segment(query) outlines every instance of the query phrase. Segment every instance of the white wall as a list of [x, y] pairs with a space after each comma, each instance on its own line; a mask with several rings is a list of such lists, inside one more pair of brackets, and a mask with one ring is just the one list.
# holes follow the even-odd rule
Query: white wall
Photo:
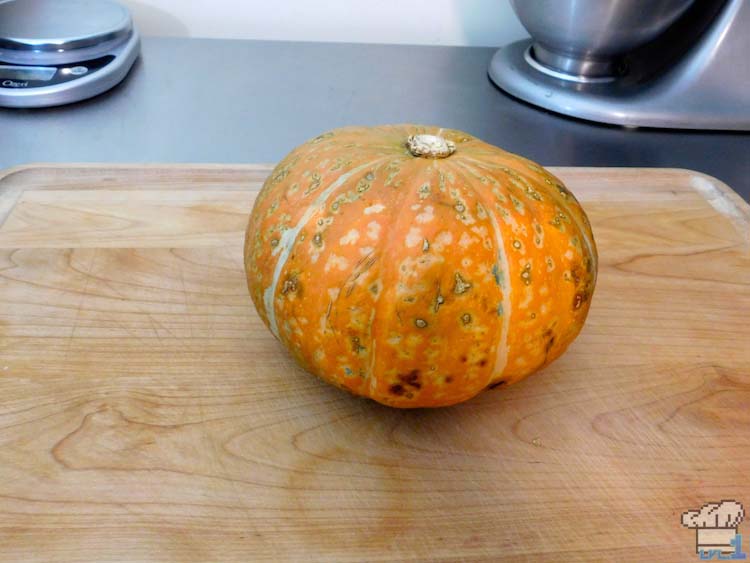
[[495, 46], [528, 36], [506, 0], [122, 0], [130, 8], [137, 26], [143, 35], [288, 40], [450, 45]]

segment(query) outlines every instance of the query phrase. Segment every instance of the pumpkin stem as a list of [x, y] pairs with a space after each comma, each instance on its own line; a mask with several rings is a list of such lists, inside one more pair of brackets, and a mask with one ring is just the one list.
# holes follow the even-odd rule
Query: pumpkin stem
[[445, 158], [453, 154], [456, 149], [456, 144], [439, 136], [426, 134], [419, 134], [417, 135], [410, 135], [407, 140], [406, 145], [411, 154], [416, 157], [431, 158]]

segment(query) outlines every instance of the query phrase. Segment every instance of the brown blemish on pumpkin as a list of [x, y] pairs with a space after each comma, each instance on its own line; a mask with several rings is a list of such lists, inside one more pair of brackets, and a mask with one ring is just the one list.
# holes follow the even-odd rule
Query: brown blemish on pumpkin
[[460, 295], [468, 291], [472, 287], [471, 283], [463, 279], [461, 275], [457, 271], [454, 277], [455, 281], [454, 288], [454, 294]]
[[467, 356], [466, 355], [462, 355], [460, 358], [460, 360], [462, 363], [466, 363], [468, 360]]
[[585, 301], [586, 299], [586, 294], [581, 292], [577, 292], [574, 297], [573, 304], [573, 309], [576, 310], [580, 309], [580, 308]]
[[421, 389], [422, 385], [420, 379], [420, 370], [415, 369], [406, 374], [399, 374], [398, 377], [399, 381], [404, 384], [415, 389]]
[[482, 367], [486, 366], [487, 362], [486, 358], [482, 358], [478, 363], [479, 366]]
[[489, 384], [486, 389], [491, 390], [503, 385], [507, 382], [503, 380], [501, 380], [496, 382]]
[[461, 317], [461, 321], [464, 326], [468, 325], [472, 322], [472, 318], [471, 314], [467, 313], [464, 313]]
[[316, 233], [313, 237], [313, 244], [316, 246], [321, 247], [323, 243], [322, 237], [321, 233]]
[[389, 392], [394, 395], [398, 396], [402, 396], [405, 394], [406, 390], [401, 384], [392, 384], [389, 388]]
[[278, 246], [280, 240], [275, 238], [271, 240], [270, 243], [271, 246], [274, 247]]
[[418, 318], [414, 320], [414, 323], [417, 328], [426, 328], [428, 325], [427, 321], [424, 320], [424, 319]]
[[453, 382], [453, 377], [451, 376], [446, 376], [444, 380], [446, 384], [447, 382], [448, 384]]
[[583, 257], [583, 263], [587, 273], [591, 274], [593, 267], [592, 260], [587, 257]]
[[574, 282], [577, 286], [579, 284], [582, 278], [582, 269], [577, 265], [571, 269], [571, 275]]
[[282, 286], [281, 294], [285, 295], [288, 293], [293, 293], [297, 294], [301, 296], [301, 285], [298, 280], [296, 275], [290, 275], [284, 282]]
[[527, 263], [524, 267], [522, 272], [521, 272], [520, 276], [523, 281], [524, 285], [529, 285], [532, 283], [531, 270], [531, 263]]
[[553, 346], [555, 342], [555, 336], [551, 328], [547, 328], [549, 329], [545, 330], [542, 336], [545, 341], [545, 360], [547, 355]]
[[359, 337], [355, 337], [357, 336], [351, 338], [353, 353], [358, 354], [366, 350], [366, 348], [365, 347], [361, 345]]
[[444, 298], [440, 293], [440, 289], [438, 285], [438, 292], [435, 298], [434, 304], [433, 306], [433, 310], [436, 314], [439, 310], [440, 306], [444, 304], [445, 299]]

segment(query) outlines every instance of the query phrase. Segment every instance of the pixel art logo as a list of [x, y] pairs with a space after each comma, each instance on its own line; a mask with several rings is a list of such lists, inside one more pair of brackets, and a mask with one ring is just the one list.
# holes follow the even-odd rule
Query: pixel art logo
[[690, 510], [682, 513], [682, 526], [696, 530], [696, 550], [701, 560], [742, 560], [747, 559], [747, 553], [742, 551], [742, 535], [738, 533], [738, 527], [744, 518], [744, 509], [741, 503], [734, 500], [723, 500], [717, 503], [707, 503], [697, 510]]

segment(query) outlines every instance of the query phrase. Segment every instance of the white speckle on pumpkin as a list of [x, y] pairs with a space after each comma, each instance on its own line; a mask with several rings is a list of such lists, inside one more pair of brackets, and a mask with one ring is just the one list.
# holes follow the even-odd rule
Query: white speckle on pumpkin
[[572, 260], [574, 256], [573, 252], [569, 249], [565, 252], [564, 257], [568, 260]]
[[483, 238], [486, 238], [488, 235], [488, 230], [486, 226], [476, 226], [471, 228], [471, 231]]
[[467, 268], [474, 262], [469, 258], [467, 257], [465, 258], [463, 258], [461, 262], [462, 267]]
[[544, 285], [539, 288], [539, 292], [541, 296], [545, 296], [549, 294], [549, 287], [546, 285]]
[[345, 257], [336, 255], [337, 254], [331, 254], [328, 258], [324, 267], [324, 271], [327, 273], [331, 271], [334, 268], [343, 271], [349, 266], [349, 264]]
[[405, 239], [405, 243], [408, 248], [412, 248], [416, 246], [423, 241], [423, 237], [421, 231], [418, 227], [412, 227], [409, 231]]
[[373, 221], [367, 224], [367, 236], [372, 240], [378, 240], [381, 230], [381, 226], [377, 221]]
[[370, 206], [364, 209], [364, 213], [365, 215], [369, 215], [378, 213], [382, 212], [385, 208], [384, 204], [378, 203]]
[[355, 229], [351, 229], [347, 234], [340, 238], [339, 243], [342, 245], [347, 245], [354, 244], [359, 240], [360, 236], [359, 232]]
[[540, 307], [540, 312], [542, 315], [546, 315], [549, 311], [549, 307], [547, 303], [545, 302], [546, 303], [542, 303]]
[[434, 217], [434, 210], [433, 206], [426, 206], [423, 212], [415, 216], [416, 222], [420, 224], [428, 223], [432, 221]]
[[[411, 333], [406, 336], [406, 346], [411, 348], [415, 348], [421, 345], [424, 340], [423, 336], [419, 334]], [[424, 326], [427, 326], [425, 322]], [[416, 320], [421, 320], [420, 318]], [[421, 326], [423, 325], [418, 325]]]
[[464, 232], [461, 237], [458, 243], [461, 248], [466, 248], [476, 243], [477, 239], [469, 235], [468, 233]]
[[519, 309], [523, 310], [527, 309], [529, 305], [533, 299], [534, 295], [534, 291], [533, 286], [524, 286], [524, 296], [523, 300], [519, 304]]
[[359, 252], [362, 256], [366, 256], [370, 254], [374, 251], [374, 247], [368, 246], [366, 247], [360, 247]]
[[444, 249], [444, 247], [449, 246], [453, 241], [453, 234], [449, 231], [441, 231], [436, 237], [433, 243], [433, 247], [435, 250], [440, 251]]
[[335, 301], [338, 297], [340, 293], [340, 288], [329, 288], [327, 291], [330, 301]]
[[417, 203], [410, 205], [410, 209], [413, 211], [419, 210], [421, 208], [421, 204]]

